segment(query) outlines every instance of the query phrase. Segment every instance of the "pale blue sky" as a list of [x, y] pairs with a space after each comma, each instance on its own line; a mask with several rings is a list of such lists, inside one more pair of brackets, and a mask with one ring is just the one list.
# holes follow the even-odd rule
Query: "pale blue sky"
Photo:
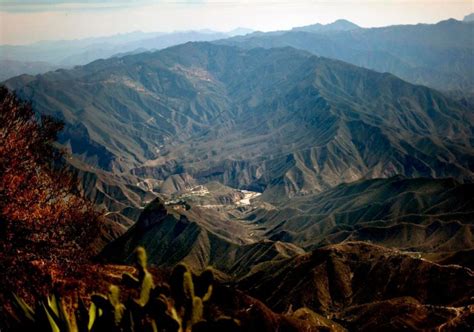
[[241, 26], [264, 31], [283, 29], [315, 23], [329, 23], [339, 18], [343, 18], [365, 27], [390, 25], [395, 24], [433, 23], [450, 17], [460, 19], [474, 10], [474, 0], [368, 0], [364, 1], [346, 0], [319, 1], [313, 0], [176, 0], [43, 0], [36, 1], [26, 0], [8, 1], [0, 0], [0, 44], [23, 44], [42, 40], [69, 39], [108, 35], [139, 30], [146, 31], [167, 31], [197, 29], [210, 29], [225, 31]]

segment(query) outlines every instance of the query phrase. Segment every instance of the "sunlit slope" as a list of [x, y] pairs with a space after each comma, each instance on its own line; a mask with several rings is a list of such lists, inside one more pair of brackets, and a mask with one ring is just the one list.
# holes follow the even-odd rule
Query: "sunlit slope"
[[206, 43], [189, 43], [161, 51], [99, 61], [67, 71], [62, 70], [35, 77], [21, 77], [7, 81], [21, 96], [32, 101], [38, 111], [57, 115], [66, 121], [67, 127], [63, 140], [81, 160], [92, 167], [138, 177], [164, 181], [169, 175], [187, 173], [200, 182], [219, 181], [230, 186], [263, 191], [265, 199], [272, 201], [328, 189], [340, 183], [367, 178], [387, 177], [400, 174], [410, 177], [453, 177], [460, 181], [473, 180], [474, 151], [472, 145], [473, 113], [468, 107], [426, 87], [409, 84], [390, 74], [382, 74], [337, 61], [318, 57], [291, 48], [246, 50]]

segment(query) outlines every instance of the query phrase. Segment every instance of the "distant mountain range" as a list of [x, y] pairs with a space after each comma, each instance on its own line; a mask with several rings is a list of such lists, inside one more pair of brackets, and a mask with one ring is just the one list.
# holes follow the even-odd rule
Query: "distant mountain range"
[[102, 37], [73, 40], [45, 41], [32, 44], [19, 46], [7, 45], [0, 45], [0, 81], [23, 74], [36, 74], [59, 68], [68, 68], [78, 65], [83, 65], [98, 59], [104, 59], [119, 54], [127, 54], [160, 49], [190, 41], [210, 41], [250, 33], [254, 31], [244, 28], [238, 28], [226, 33], [209, 30], [191, 31], [181, 31], [169, 33], [156, 32], [146, 33], [141, 31]]
[[318, 23], [311, 25], [300, 27], [296, 27], [290, 30], [293, 31], [318, 32], [324, 32], [345, 31], [349, 31], [361, 28], [359, 26], [351, 22], [346, 20], [341, 19], [331, 23], [325, 25]]
[[470, 14], [465, 16], [463, 20], [465, 22], [473, 22], [474, 20], [474, 13], [472, 13]]
[[215, 41], [224, 44], [250, 48], [257, 47], [282, 47], [289, 46], [308, 51], [317, 55], [337, 59], [380, 72], [389, 72], [412, 83], [425, 85], [447, 92], [458, 99], [474, 100], [474, 70], [471, 64], [471, 59], [474, 53], [473, 39], [474, 27], [471, 14], [466, 16], [462, 22], [452, 19], [433, 24], [403, 25], [378, 28], [362, 28], [346, 20], [338, 20], [329, 24], [316, 24], [294, 28], [288, 31], [263, 32], [254, 32], [250, 29], [240, 28], [224, 33], [208, 30], [165, 33], [149, 33], [137, 32], [106, 37], [67, 41], [42, 42], [24, 46], [0, 46], [0, 61], [15, 61], [15, 65], [0, 70], [0, 80], [23, 74], [35, 74], [58, 68], [67, 68], [77, 65], [83, 65], [95, 60], [161, 49], [190, 41]]
[[[426, 85], [441, 90], [448, 91], [452, 90], [461, 91], [468, 95], [472, 95], [474, 91], [474, 70], [472, 64], [472, 59], [474, 55], [474, 25], [468, 18], [463, 22], [452, 19], [434, 24], [426, 24], [391, 26], [380, 28], [359, 28], [349, 22], [339, 21], [324, 27], [316, 25], [285, 31], [270, 33], [255, 33], [222, 41], [220, 43], [250, 48], [257, 47], [263, 47], [268, 48], [289, 46], [308, 51], [314, 54], [336, 59], [381, 72], [389, 72], [412, 83]], [[330, 27], [339, 28], [335, 32]]]
[[33, 75], [40, 74], [60, 68], [47, 62], [39, 61], [21, 61], [5, 59], [0, 59], [0, 81], [23, 74], [28, 74]]

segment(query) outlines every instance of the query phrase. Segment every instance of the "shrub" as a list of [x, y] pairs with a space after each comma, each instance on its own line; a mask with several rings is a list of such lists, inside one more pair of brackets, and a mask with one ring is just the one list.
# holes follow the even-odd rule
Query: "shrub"
[[89, 246], [97, 236], [100, 225], [99, 213], [94, 210], [94, 206], [77, 192], [76, 180], [66, 166], [63, 152], [55, 146], [58, 133], [63, 127], [62, 123], [48, 116], [36, 116], [30, 104], [20, 101], [4, 87], [0, 87], [0, 277], [2, 281], [0, 288], [0, 296], [14, 289], [21, 289], [24, 295], [29, 294], [39, 295], [51, 290], [51, 285], [56, 279], [71, 280], [75, 274], [80, 273], [80, 263], [87, 260], [92, 254]]
[[140, 296], [136, 298], [131, 297], [123, 304], [120, 299], [120, 289], [115, 285], [111, 285], [107, 295], [97, 294], [92, 295], [89, 310], [82, 301], [75, 305], [76, 309], [69, 312], [59, 297], [54, 295], [47, 297], [45, 301], [38, 302], [35, 310], [19, 297], [15, 295], [15, 310], [12, 317], [15, 323], [12, 329], [20, 331], [29, 330], [51, 330], [56, 332], [69, 331], [73, 332], [92, 331], [152, 331], [181, 332], [204, 331], [239, 331], [239, 322], [229, 317], [205, 317], [205, 306], [212, 297], [214, 278], [212, 270], [207, 269], [199, 275], [193, 275], [186, 265], [182, 264], [177, 265], [173, 271], [168, 284], [162, 283], [155, 286], [151, 273], [147, 270], [145, 250], [140, 247], [136, 249], [136, 260], [137, 276], [130, 274], [124, 274], [122, 280], [124, 284], [138, 289]]

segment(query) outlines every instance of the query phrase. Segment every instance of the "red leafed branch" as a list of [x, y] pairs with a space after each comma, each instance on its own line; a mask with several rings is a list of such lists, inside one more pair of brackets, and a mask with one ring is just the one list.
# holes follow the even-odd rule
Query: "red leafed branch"
[[[90, 245], [98, 234], [100, 219], [92, 204], [77, 193], [75, 179], [63, 164], [63, 152], [54, 146], [58, 133], [63, 127], [62, 123], [50, 117], [44, 116], [38, 119], [30, 104], [20, 101], [4, 87], [0, 87], [0, 271], [6, 271], [4, 287], [13, 287], [28, 284], [42, 278], [47, 280], [42, 284], [47, 285], [53, 273], [65, 276], [72, 275], [79, 270], [80, 263], [87, 260], [91, 254]], [[32, 275], [25, 275], [29, 270], [34, 271]]]

